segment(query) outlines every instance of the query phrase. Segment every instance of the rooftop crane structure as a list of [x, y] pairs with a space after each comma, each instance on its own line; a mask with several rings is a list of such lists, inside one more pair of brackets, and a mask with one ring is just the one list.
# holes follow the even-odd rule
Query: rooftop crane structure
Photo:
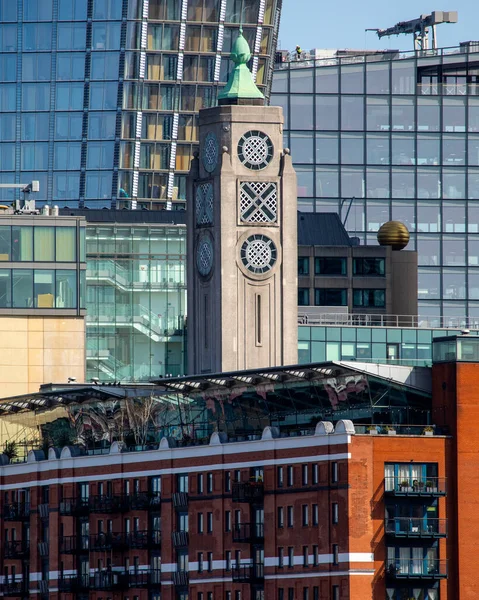
[[[393, 26], [386, 29], [366, 29], [366, 31], [372, 31], [376, 32], [379, 38], [395, 35], [404, 34], [412, 34], [414, 37], [414, 50], [430, 50], [428, 49], [438, 50], [437, 40], [436, 25], [443, 23], [457, 23], [458, 19], [458, 15], [457, 11], [434, 11], [428, 15], [421, 15], [419, 18], [408, 21], [402, 21]], [[432, 30], [432, 47], [429, 46], [429, 34]]]

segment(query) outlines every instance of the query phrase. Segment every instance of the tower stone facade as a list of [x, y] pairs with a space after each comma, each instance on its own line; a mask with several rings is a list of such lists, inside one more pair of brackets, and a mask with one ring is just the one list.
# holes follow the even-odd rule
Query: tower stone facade
[[237, 65], [218, 107], [200, 111], [200, 153], [193, 161], [188, 183], [188, 192], [191, 198], [188, 223], [188, 365], [190, 374], [197, 374], [293, 364], [297, 363], [297, 213], [296, 178], [289, 153], [282, 145], [283, 116], [281, 107], [263, 107], [263, 101], [244, 80], [248, 52], [244, 48], [245, 40], [240, 36], [240, 45], [236, 44], [233, 59]]

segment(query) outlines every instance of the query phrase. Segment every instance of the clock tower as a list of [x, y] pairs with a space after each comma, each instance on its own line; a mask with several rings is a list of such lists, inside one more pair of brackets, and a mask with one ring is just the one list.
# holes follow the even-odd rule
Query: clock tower
[[283, 148], [283, 117], [281, 108], [265, 106], [263, 96], [255, 84], [247, 66], [251, 53], [241, 31], [231, 54], [235, 67], [216, 107], [200, 111], [199, 122], [200, 152], [193, 159], [188, 181], [188, 374], [213, 373], [293, 364], [297, 364], [297, 216], [296, 177], [288, 150]]

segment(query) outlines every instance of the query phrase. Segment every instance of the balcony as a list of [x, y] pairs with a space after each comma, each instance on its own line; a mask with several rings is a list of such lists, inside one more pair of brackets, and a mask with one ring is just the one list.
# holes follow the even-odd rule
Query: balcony
[[142, 570], [144, 571], [128, 572], [124, 577], [125, 589], [140, 588], [158, 589], [160, 587], [161, 577], [161, 572], [158, 570]]
[[257, 481], [253, 481], [245, 483], [233, 483], [232, 498], [233, 502], [262, 503], [264, 499], [264, 487], [263, 482]]
[[128, 505], [130, 510], [148, 510], [154, 507], [158, 507], [160, 504], [160, 493], [139, 492], [132, 495], [128, 495], [127, 498]]
[[60, 514], [64, 516], [86, 516], [89, 512], [89, 498], [64, 498], [60, 503]]
[[184, 570], [179, 570], [175, 572], [173, 572], [173, 582], [176, 587], [187, 587], [189, 583], [189, 576], [188, 571]]
[[128, 503], [126, 497], [119, 495], [97, 495], [89, 497], [89, 509], [91, 513], [98, 513], [107, 514], [111, 513], [124, 512], [128, 510]]
[[4, 557], [11, 559], [20, 559], [28, 556], [30, 549], [30, 545], [28, 540], [19, 541], [15, 541], [5, 542], [4, 549]]
[[74, 593], [81, 592], [89, 590], [90, 579], [89, 575], [80, 575], [78, 576], [66, 576], [60, 577], [58, 581], [58, 585], [59, 591], [64, 592], [70, 592]]
[[19, 502], [10, 504], [4, 506], [4, 511], [3, 516], [5, 521], [24, 521], [29, 520], [30, 516], [30, 503]]
[[113, 571], [104, 569], [106, 570], [96, 572], [90, 576], [89, 588], [93, 590], [105, 591], [114, 590], [125, 590], [125, 583], [126, 573], [123, 571]]
[[447, 564], [446, 560], [432, 559], [424, 558], [426, 559], [398, 559], [388, 565], [386, 571], [388, 577], [393, 580], [414, 579], [432, 580], [443, 579], [447, 577]]
[[173, 505], [176, 510], [186, 510], [188, 507], [188, 493], [186, 492], [177, 492], [172, 495]]
[[12, 582], [7, 582], [2, 585], [2, 591], [4, 597], [29, 597], [28, 582], [20, 581], [16, 581]]
[[264, 541], [264, 525], [256, 523], [244, 523], [235, 525], [233, 529], [233, 542], [244, 543], [258, 543]]
[[385, 477], [385, 494], [393, 496], [426, 497], [435, 497], [446, 496], [447, 491], [446, 478], [417, 478], [391, 477]]
[[259, 563], [251, 563], [249, 564], [245, 564], [238, 566], [234, 566], [232, 569], [232, 578], [233, 582], [244, 583], [253, 583], [260, 582], [264, 580], [264, 565]]
[[173, 545], [176, 549], [177, 548], [187, 547], [189, 542], [189, 535], [187, 531], [174, 531], [172, 534], [172, 539]]
[[447, 519], [427, 518], [392, 518], [385, 521], [385, 530], [386, 534], [397, 538], [421, 538], [434, 539], [447, 537]]
[[65, 554], [75, 554], [89, 551], [89, 538], [88, 534], [83, 536], [65, 536], [60, 538], [60, 553]]

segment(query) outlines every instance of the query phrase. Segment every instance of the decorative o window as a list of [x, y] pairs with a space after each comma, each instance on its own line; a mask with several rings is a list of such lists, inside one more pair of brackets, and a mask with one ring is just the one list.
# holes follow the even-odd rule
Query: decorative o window
[[211, 239], [208, 235], [204, 235], [199, 241], [197, 248], [196, 257], [196, 262], [198, 271], [201, 275], [205, 277], [209, 275], [212, 269], [213, 265], [213, 247]]
[[244, 134], [241, 138], [238, 144], [238, 156], [241, 163], [249, 169], [256, 170], [264, 169], [271, 161], [273, 157], [273, 145], [269, 136], [260, 131], [253, 130]]
[[206, 171], [210, 173], [214, 171], [218, 163], [219, 152], [219, 148], [217, 138], [213, 132], [209, 132], [204, 140], [202, 156], [203, 165]]
[[202, 183], [197, 186], [196, 191], [196, 204], [195, 208], [196, 214], [196, 225], [210, 225], [213, 221], [213, 201], [214, 195], [212, 183]]
[[240, 185], [240, 217], [242, 222], [251, 223], [271, 223], [277, 221], [277, 187], [276, 183], [268, 182], [242, 182]]
[[259, 234], [250, 236], [243, 242], [240, 252], [240, 257], [242, 262], [246, 269], [255, 274], [263, 274], [271, 270], [275, 264], [277, 259], [277, 249], [273, 241], [269, 237]]

